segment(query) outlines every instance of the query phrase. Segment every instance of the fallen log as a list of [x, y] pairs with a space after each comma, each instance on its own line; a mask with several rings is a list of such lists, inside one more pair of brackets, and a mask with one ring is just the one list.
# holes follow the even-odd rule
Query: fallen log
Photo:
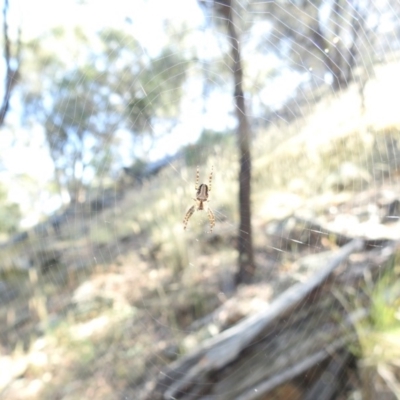
[[[268, 306], [257, 314], [247, 318], [199, 346], [196, 350], [173, 363], [161, 373], [148, 395], [147, 399], [226, 399], [255, 400], [262, 399], [273, 389], [326, 360], [329, 369], [329, 361], [334, 353], [344, 354], [344, 360], [349, 358], [347, 347], [348, 341], [354, 341], [356, 335], [352, 325], [357, 314], [350, 317], [336, 296], [332, 294], [332, 286], [343, 285], [343, 280], [333, 274], [349, 257], [352, 253], [360, 252], [366, 244], [361, 240], [355, 239], [330, 256], [328, 263], [305, 283], [298, 283], [287, 290]], [[365, 261], [365, 268], [373, 267], [375, 257], [379, 265], [393, 254], [395, 244], [391, 243], [386, 248], [372, 251], [369, 262]], [[351, 281], [354, 286], [354, 276], [349, 275]], [[319, 390], [317, 379], [314, 391]], [[359, 277], [364, 273], [360, 268]], [[312, 398], [312, 392], [307, 397]], [[331, 392], [336, 389], [330, 387]]]

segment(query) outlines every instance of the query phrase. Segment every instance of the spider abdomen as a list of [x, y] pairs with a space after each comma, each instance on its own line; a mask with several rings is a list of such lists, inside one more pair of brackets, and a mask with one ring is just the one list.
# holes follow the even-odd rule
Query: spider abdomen
[[197, 200], [202, 201], [206, 201], [208, 198], [208, 186], [205, 184], [201, 184], [199, 187], [197, 192], [196, 195]]
[[[196, 206], [198, 211], [204, 210], [204, 202], [208, 202], [209, 191], [211, 191], [212, 180], [213, 172], [213, 167], [211, 168], [211, 172], [209, 176], [209, 185], [205, 184], [199, 184], [199, 167], [197, 167], [196, 176], [195, 188], [196, 192], [196, 197], [192, 199], [194, 200], [196, 204], [189, 208], [184, 218], [183, 223], [184, 230], [186, 230], [187, 225], [190, 218], [196, 210]], [[210, 223], [210, 233], [212, 230], [215, 225], [215, 218], [213, 213], [209, 206], [207, 209], [208, 218]]]

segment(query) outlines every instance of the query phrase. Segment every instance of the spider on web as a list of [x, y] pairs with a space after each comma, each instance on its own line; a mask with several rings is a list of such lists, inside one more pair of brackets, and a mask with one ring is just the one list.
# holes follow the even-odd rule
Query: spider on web
[[[197, 167], [196, 176], [195, 186], [196, 194], [196, 198], [193, 199], [196, 204], [189, 208], [189, 209], [185, 215], [183, 222], [184, 230], [186, 230], [188, 222], [190, 218], [197, 209], [199, 211], [204, 210], [204, 203], [209, 202], [208, 197], [211, 190], [212, 185], [213, 169], [212, 165], [211, 170], [209, 177], [209, 185], [203, 183], [199, 185], [199, 167]], [[215, 218], [213, 213], [209, 206], [207, 208], [207, 212], [210, 225], [210, 234], [215, 224]]]

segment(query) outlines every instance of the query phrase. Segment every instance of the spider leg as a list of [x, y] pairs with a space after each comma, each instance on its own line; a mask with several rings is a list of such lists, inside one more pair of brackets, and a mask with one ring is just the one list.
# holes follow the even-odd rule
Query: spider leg
[[197, 192], [199, 184], [199, 166], [197, 166], [196, 175], [195, 188], [196, 192]]
[[209, 182], [208, 191], [211, 191], [212, 184], [213, 172], [213, 167], [212, 165], [211, 170], [209, 177]]
[[195, 206], [191, 206], [193, 207], [190, 207], [185, 216], [183, 220], [184, 230], [186, 230], [188, 222], [190, 218], [193, 214], [195, 211]]
[[210, 233], [211, 233], [215, 225], [215, 217], [211, 209], [209, 207], [208, 210], [208, 215], [210, 226]]

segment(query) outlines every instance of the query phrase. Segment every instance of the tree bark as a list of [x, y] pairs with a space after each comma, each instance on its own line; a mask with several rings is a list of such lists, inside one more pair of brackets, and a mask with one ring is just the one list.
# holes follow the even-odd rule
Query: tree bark
[[11, 47], [10, 40], [8, 34], [8, 25], [7, 21], [9, 4], [8, 0], [5, 0], [4, 4], [3, 13], [3, 29], [4, 51], [4, 55], [6, 67], [5, 86], [5, 91], [3, 97], [2, 103], [0, 107], [0, 127], [4, 124], [5, 117], [9, 109], [9, 103], [12, 91], [14, 87], [18, 80], [19, 71], [20, 55], [20, 31], [18, 32], [17, 53], [15, 59], [17, 62], [17, 67], [12, 69], [11, 64]]
[[240, 42], [233, 19], [233, 7], [232, 0], [215, 1], [218, 7], [218, 11], [224, 18], [226, 22], [231, 48], [231, 52], [233, 63], [232, 68], [234, 80], [234, 97], [236, 110], [236, 114], [238, 122], [237, 133], [238, 146], [240, 154], [239, 191], [239, 208], [240, 222], [238, 236], [239, 268], [234, 281], [237, 285], [241, 283], [251, 283], [255, 270], [253, 251], [251, 221], [251, 157], [250, 144], [251, 138], [250, 125], [247, 117], [245, 100], [243, 90], [243, 69], [241, 59]]

